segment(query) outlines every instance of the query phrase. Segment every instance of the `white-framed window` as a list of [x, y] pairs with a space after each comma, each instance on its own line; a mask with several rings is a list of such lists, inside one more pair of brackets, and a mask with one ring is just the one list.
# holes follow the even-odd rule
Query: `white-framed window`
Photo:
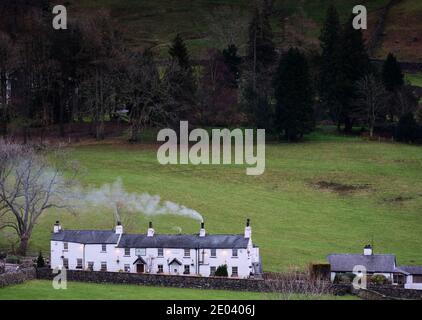
[[101, 271], [107, 271], [107, 262], [101, 262]]
[[213, 259], [214, 258], [217, 256], [217, 249], [211, 249], [210, 251], [210, 255]]
[[184, 274], [190, 274], [190, 265], [184, 265]]
[[64, 242], [63, 245], [63, 249], [64, 251], [68, 251], [68, 242]]
[[78, 269], [82, 269], [82, 259], [81, 258], [77, 258], [76, 268]]
[[234, 277], [238, 277], [238, 268], [237, 266], [233, 266], [232, 268], [232, 272], [231, 276]]
[[238, 257], [238, 249], [232, 249], [232, 257]]
[[190, 257], [190, 249], [184, 249], [184, 257]]
[[107, 245], [106, 244], [102, 244], [101, 251], [102, 252], [107, 252]]
[[164, 252], [163, 248], [158, 248], [158, 257], [163, 257], [164, 256]]
[[130, 248], [124, 248], [124, 255], [126, 256], [130, 256]]
[[210, 276], [214, 276], [216, 271], [216, 267], [215, 266], [211, 266], [210, 269]]
[[163, 273], [164, 272], [163, 267], [162, 263], [161, 265], [160, 263], [158, 266], [158, 273]]
[[135, 250], [135, 254], [138, 256], [146, 256], [146, 248], [138, 248]]
[[68, 270], [69, 266], [68, 258], [63, 258], [63, 266], [66, 270], [67, 268]]
[[86, 264], [88, 264], [88, 270], [93, 271], [94, 269], [94, 262], [90, 261]]
[[125, 264], [124, 267], [124, 271], [126, 272], [130, 272], [130, 264]]

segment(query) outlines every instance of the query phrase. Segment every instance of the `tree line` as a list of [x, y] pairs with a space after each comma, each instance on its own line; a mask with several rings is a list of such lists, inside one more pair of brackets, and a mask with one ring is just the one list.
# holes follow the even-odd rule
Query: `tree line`
[[30, 138], [30, 128], [38, 128], [47, 135], [49, 126], [58, 125], [61, 137], [65, 137], [67, 125], [88, 122], [95, 139], [105, 139], [105, 123], [112, 121], [126, 121], [130, 127], [130, 141], [138, 141], [146, 127], [176, 126], [180, 120], [187, 120], [195, 126], [248, 126], [264, 128], [278, 138], [296, 142], [315, 128], [316, 123], [322, 120], [329, 121], [348, 134], [357, 126], [366, 127], [372, 137], [377, 130], [393, 130], [401, 140], [410, 141], [418, 130], [416, 111], [418, 102], [410, 87], [405, 81], [400, 65], [393, 54], [389, 54], [382, 68], [371, 64], [361, 30], [354, 30], [350, 18], [342, 25], [336, 7], [330, 6], [320, 36], [321, 51], [314, 52], [301, 48], [292, 48], [283, 51], [276, 48], [271, 22], [273, 1], [261, 0], [256, 2], [247, 29], [246, 51], [242, 55], [232, 36], [224, 49], [208, 49], [206, 58], [199, 63], [193, 63], [184, 40], [180, 34], [176, 35], [169, 46], [167, 59], [160, 59], [150, 50], [133, 50], [123, 40], [123, 34], [114, 20], [106, 11], [69, 17], [68, 30], [55, 31], [51, 27], [51, 5], [48, 0], [22, 1], [6, 1], [0, 5], [0, 15], [5, 18], [0, 22], [0, 133], [6, 137], [14, 127], [20, 129], [25, 142]]

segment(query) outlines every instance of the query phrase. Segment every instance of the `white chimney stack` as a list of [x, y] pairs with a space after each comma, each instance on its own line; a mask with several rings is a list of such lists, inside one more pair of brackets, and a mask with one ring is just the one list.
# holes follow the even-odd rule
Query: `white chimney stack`
[[147, 236], [149, 237], [153, 237], [155, 232], [152, 225], [152, 222], [149, 222], [149, 227], [147, 232]]
[[201, 226], [199, 236], [201, 237], [205, 237], [206, 233], [204, 225], [204, 222], [201, 222]]
[[244, 234], [245, 238], [251, 238], [252, 231], [251, 228], [250, 223], [250, 219], [247, 219], [245, 230]]
[[55, 233], [59, 233], [62, 229], [59, 221], [56, 221], [55, 225], [54, 223], [53, 232]]
[[364, 248], [364, 254], [365, 256], [369, 256], [373, 254], [373, 250], [371, 245], [366, 245]]
[[115, 233], [118, 234], [123, 234], [123, 226], [122, 226], [120, 221], [118, 221], [116, 226], [115, 229]]

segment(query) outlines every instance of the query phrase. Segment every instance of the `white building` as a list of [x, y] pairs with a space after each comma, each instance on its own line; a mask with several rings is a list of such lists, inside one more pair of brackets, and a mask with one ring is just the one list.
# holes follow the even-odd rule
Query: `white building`
[[331, 274], [331, 281], [334, 281], [336, 276], [341, 274], [350, 273], [358, 274], [358, 270], [362, 271], [361, 267], [365, 267], [367, 275], [382, 275], [394, 285], [401, 285], [408, 289], [415, 289], [422, 290], [422, 266], [397, 266], [396, 261], [396, 256], [392, 254], [374, 254], [371, 245], [365, 246], [363, 254], [332, 254], [327, 257], [330, 264]]
[[251, 276], [260, 276], [262, 272], [259, 248], [253, 245], [251, 236], [252, 232], [248, 218], [244, 233], [240, 235], [210, 235], [205, 232], [204, 223], [201, 223], [200, 234], [192, 235], [156, 234], [150, 222], [147, 234], [127, 234], [123, 232], [123, 227], [119, 222], [114, 231], [84, 230], [63, 230], [59, 222], [56, 222], [51, 238], [51, 269], [64, 267], [70, 270], [84, 270], [120, 272], [212, 276], [218, 267], [227, 264], [229, 277], [247, 278]]

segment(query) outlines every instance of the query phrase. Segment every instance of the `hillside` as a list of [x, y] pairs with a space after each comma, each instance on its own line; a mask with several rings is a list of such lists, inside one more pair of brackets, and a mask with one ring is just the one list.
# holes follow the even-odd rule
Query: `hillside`
[[[208, 47], [224, 47], [233, 32], [237, 35], [236, 42], [240, 47], [244, 47], [250, 11], [254, 1], [230, 0], [147, 0], [143, 1], [133, 0], [69, 0], [69, 12], [83, 12], [103, 9], [108, 10], [125, 32], [125, 38], [130, 45], [137, 49], [152, 48], [164, 56], [169, 42], [177, 33], [181, 33], [188, 43], [190, 49], [195, 58], [200, 58]], [[279, 48], [292, 45], [317, 49], [319, 30], [329, 3], [334, 2], [341, 14], [343, 19], [347, 18], [355, 4], [365, 4], [369, 11], [369, 30], [366, 36], [368, 38], [379, 21], [380, 11], [390, 0], [370, 0], [365, 1], [343, 0], [316, 0], [275, 0], [272, 23], [276, 42]], [[417, 36], [422, 27], [421, 23], [422, 5], [419, 0], [402, 0], [391, 9], [387, 16], [384, 35], [375, 56], [382, 59], [388, 51], [395, 51], [402, 60], [421, 62], [421, 40]]]

